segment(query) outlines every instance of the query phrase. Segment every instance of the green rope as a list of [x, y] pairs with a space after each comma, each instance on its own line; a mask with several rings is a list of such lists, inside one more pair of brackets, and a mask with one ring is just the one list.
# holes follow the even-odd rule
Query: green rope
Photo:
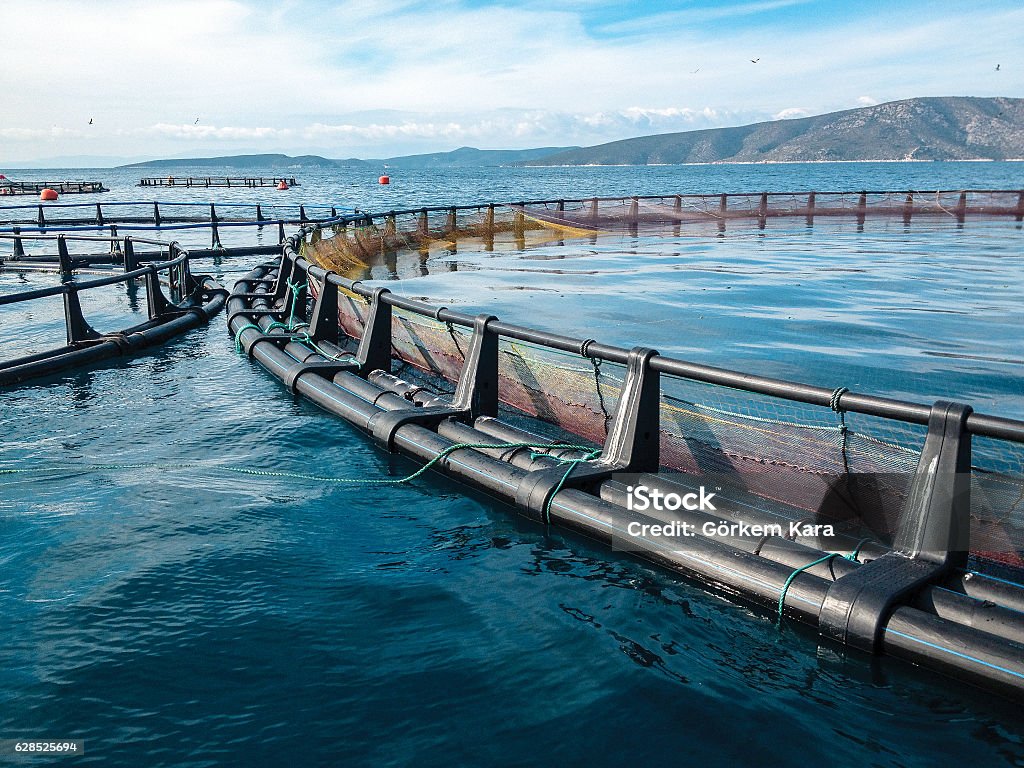
[[281, 326], [292, 332], [297, 327], [295, 323], [295, 313], [298, 293], [308, 287], [308, 281], [301, 284], [291, 282], [290, 280], [285, 280], [289, 289], [290, 295], [289, 322], [287, 326]]
[[858, 558], [862, 548], [868, 542], [872, 541], [872, 537], [865, 537], [858, 542], [854, 549], [849, 555], [845, 556], [847, 559], [853, 562], [860, 562]]
[[789, 575], [782, 588], [778, 601], [778, 621], [780, 626], [783, 618], [785, 598], [792, 583], [799, 574], [815, 566], [826, 562], [835, 557], [839, 557], [838, 553], [829, 553], [829, 554], [796, 569]]
[[592, 452], [589, 447], [563, 443], [548, 444], [522, 443], [457, 443], [446, 448], [412, 474], [401, 478], [345, 478], [277, 470], [264, 470], [241, 466], [227, 466], [214, 467], [204, 464], [175, 462], [171, 464], [157, 462], [125, 464], [97, 464], [44, 466], [24, 468], [0, 468], [0, 475], [55, 473], [67, 472], [71, 473], [113, 470], [154, 468], [163, 469], [217, 469], [221, 471], [251, 476], [284, 478], [343, 484], [374, 485], [396, 485], [408, 483], [416, 479], [455, 451], [465, 449], [502, 449], [525, 448], [568, 449]]
[[241, 337], [243, 332], [250, 329], [254, 329], [258, 331], [262, 334], [264, 331], [260, 326], [254, 323], [249, 323], [239, 328], [235, 335], [235, 353], [242, 353], [242, 344]]
[[571, 446], [574, 448], [588, 451], [584, 457], [569, 459], [558, 457], [552, 457], [548, 454], [531, 453], [531, 458], [536, 458], [543, 455], [555, 459], [558, 464], [569, 464], [567, 470], [549, 497], [545, 505], [543, 512], [544, 524], [551, 525], [551, 518], [550, 509], [555, 497], [561, 490], [573, 471], [577, 465], [584, 463], [598, 457], [602, 453], [601, 449], [584, 449], [579, 446]]

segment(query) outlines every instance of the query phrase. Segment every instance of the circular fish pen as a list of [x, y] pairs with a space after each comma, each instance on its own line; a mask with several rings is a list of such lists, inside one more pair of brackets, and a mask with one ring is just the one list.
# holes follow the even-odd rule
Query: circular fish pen
[[[402, 452], [512, 505], [538, 523], [561, 526], [640, 556], [816, 628], [822, 640], [866, 652], [896, 656], [1016, 697], [1024, 693], [1024, 476], [1024, 421], [973, 412], [970, 405], [943, 400], [930, 404], [761, 376], [664, 356], [646, 347], [628, 348], [465, 313], [391, 292], [345, 276], [365, 274], [365, 263], [387, 252], [427, 253], [438, 243], [498, 250], [556, 238], [589, 238], [613, 230], [673, 233], [686, 226], [725, 228], [736, 218], [762, 224], [775, 217], [846, 217], [861, 224], [870, 217], [951, 217], [959, 225], [974, 216], [1024, 218], [1024, 193], [1013, 191], [674, 196], [439, 207], [347, 216], [303, 230], [286, 242], [280, 260], [263, 265], [239, 281], [228, 301], [227, 322], [237, 346], [296, 392], [361, 429], [388, 450]], [[653, 498], [676, 499], [676, 505], [656, 510]]]

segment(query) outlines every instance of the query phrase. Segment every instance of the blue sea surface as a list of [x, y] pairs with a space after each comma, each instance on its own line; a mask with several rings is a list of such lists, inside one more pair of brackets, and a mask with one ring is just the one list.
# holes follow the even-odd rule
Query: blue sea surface
[[[330, 478], [402, 477], [418, 465], [376, 449], [361, 433], [286, 392], [274, 378], [236, 352], [220, 317], [153, 353], [2, 392], [0, 471], [0, 508], [0, 738], [84, 739], [86, 754], [57, 763], [112, 766], [453, 765], [559, 766], [684, 763], [704, 766], [849, 764], [861, 766], [1024, 765], [1024, 726], [1018, 705], [891, 659], [877, 661], [819, 644], [814, 633], [729, 597], [573, 534], [537, 527], [498, 502], [436, 475], [402, 486], [350, 486]], [[1024, 230], [1011, 219], [951, 221], [789, 222], [664, 238], [623, 234], [550, 243], [524, 252], [433, 251], [424, 276], [403, 261], [370, 272], [394, 290], [540, 327], [626, 345], [643, 344], [699, 362], [921, 401], [953, 396], [987, 412], [1024, 418]], [[217, 190], [217, 202], [300, 201], [384, 211], [405, 206], [602, 195], [846, 189], [1024, 188], [1024, 165], [1017, 162], [461, 170], [448, 173], [392, 170], [392, 186], [378, 186], [375, 172], [295, 171], [303, 185], [289, 190]], [[0, 356], [62, 344], [63, 316], [59, 300], [31, 308], [0, 307]], [[146, 308], [122, 286], [90, 298], [85, 313], [107, 331], [142, 320]], [[151, 199], [155, 190], [135, 189], [136, 169], [38, 174], [101, 178], [113, 191], [98, 200]], [[54, 275], [0, 272], [0, 294], [54, 283]], [[230, 286], [254, 261], [224, 259], [201, 265]], [[161, 200], [210, 200], [204, 190], [159, 190]]]

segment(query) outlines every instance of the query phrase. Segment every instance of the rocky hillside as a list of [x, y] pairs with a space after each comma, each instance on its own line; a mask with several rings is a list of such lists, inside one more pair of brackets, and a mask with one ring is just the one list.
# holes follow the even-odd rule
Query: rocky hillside
[[931, 97], [910, 99], [812, 117], [764, 122], [745, 126], [674, 133], [628, 139], [552, 155], [528, 163], [532, 165], [557, 165], [674, 164], [683, 163], [815, 161], [1024, 159], [1024, 98]]

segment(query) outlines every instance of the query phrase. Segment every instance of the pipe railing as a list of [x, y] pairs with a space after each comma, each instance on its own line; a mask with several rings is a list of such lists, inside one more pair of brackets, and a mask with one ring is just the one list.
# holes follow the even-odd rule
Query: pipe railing
[[[47, 203], [0, 205], [0, 225], [34, 225], [42, 230], [57, 227], [121, 224], [145, 224], [157, 227], [170, 224], [195, 223], [217, 224], [238, 223], [253, 223], [273, 224], [280, 221], [290, 224], [324, 222], [352, 212], [350, 208], [329, 204], [233, 203], [158, 201], [116, 201], [103, 203]], [[91, 209], [91, 214], [87, 216], [78, 213], [84, 209]]]
[[[701, 364], [657, 354], [648, 361], [652, 370], [690, 380], [713, 384], [771, 397], [920, 425], [928, 424], [933, 406], [857, 392], [843, 391]], [[631, 349], [494, 320], [487, 325], [487, 332], [505, 338], [532, 343], [558, 350], [576, 353], [591, 359], [626, 364], [629, 360]], [[283, 258], [298, 271], [366, 298], [373, 298], [379, 290], [320, 267], [300, 255], [302, 242], [316, 231], [316, 227], [305, 227], [286, 241]], [[971, 434], [1024, 443], [1024, 421], [973, 412], [967, 417], [966, 430]], [[472, 329], [476, 316], [400, 296], [387, 291], [379, 299], [388, 304], [422, 316]], [[368, 214], [354, 221], [382, 216]]]
[[[30, 238], [56, 243], [57, 247], [61, 281], [59, 285], [19, 292], [0, 296], [0, 307], [56, 296], [63, 296], [64, 302], [66, 337], [68, 346], [104, 338], [87, 321], [82, 311], [79, 295], [85, 291], [121, 283], [132, 283], [137, 279], [143, 280], [146, 288], [149, 320], [154, 321], [178, 315], [183, 311], [178, 305], [195, 294], [200, 285], [191, 273], [189, 252], [176, 243], [143, 238], [126, 237], [122, 240], [93, 236], [92, 235], [34, 235]], [[75, 272], [78, 266], [68, 247], [69, 242], [100, 242], [119, 249], [123, 254], [124, 271], [117, 274], [85, 280], [76, 279]], [[167, 250], [168, 258], [162, 261], [140, 262], [135, 256], [136, 244], [154, 245]], [[165, 280], [170, 296], [164, 296], [160, 274], [167, 274]]]

